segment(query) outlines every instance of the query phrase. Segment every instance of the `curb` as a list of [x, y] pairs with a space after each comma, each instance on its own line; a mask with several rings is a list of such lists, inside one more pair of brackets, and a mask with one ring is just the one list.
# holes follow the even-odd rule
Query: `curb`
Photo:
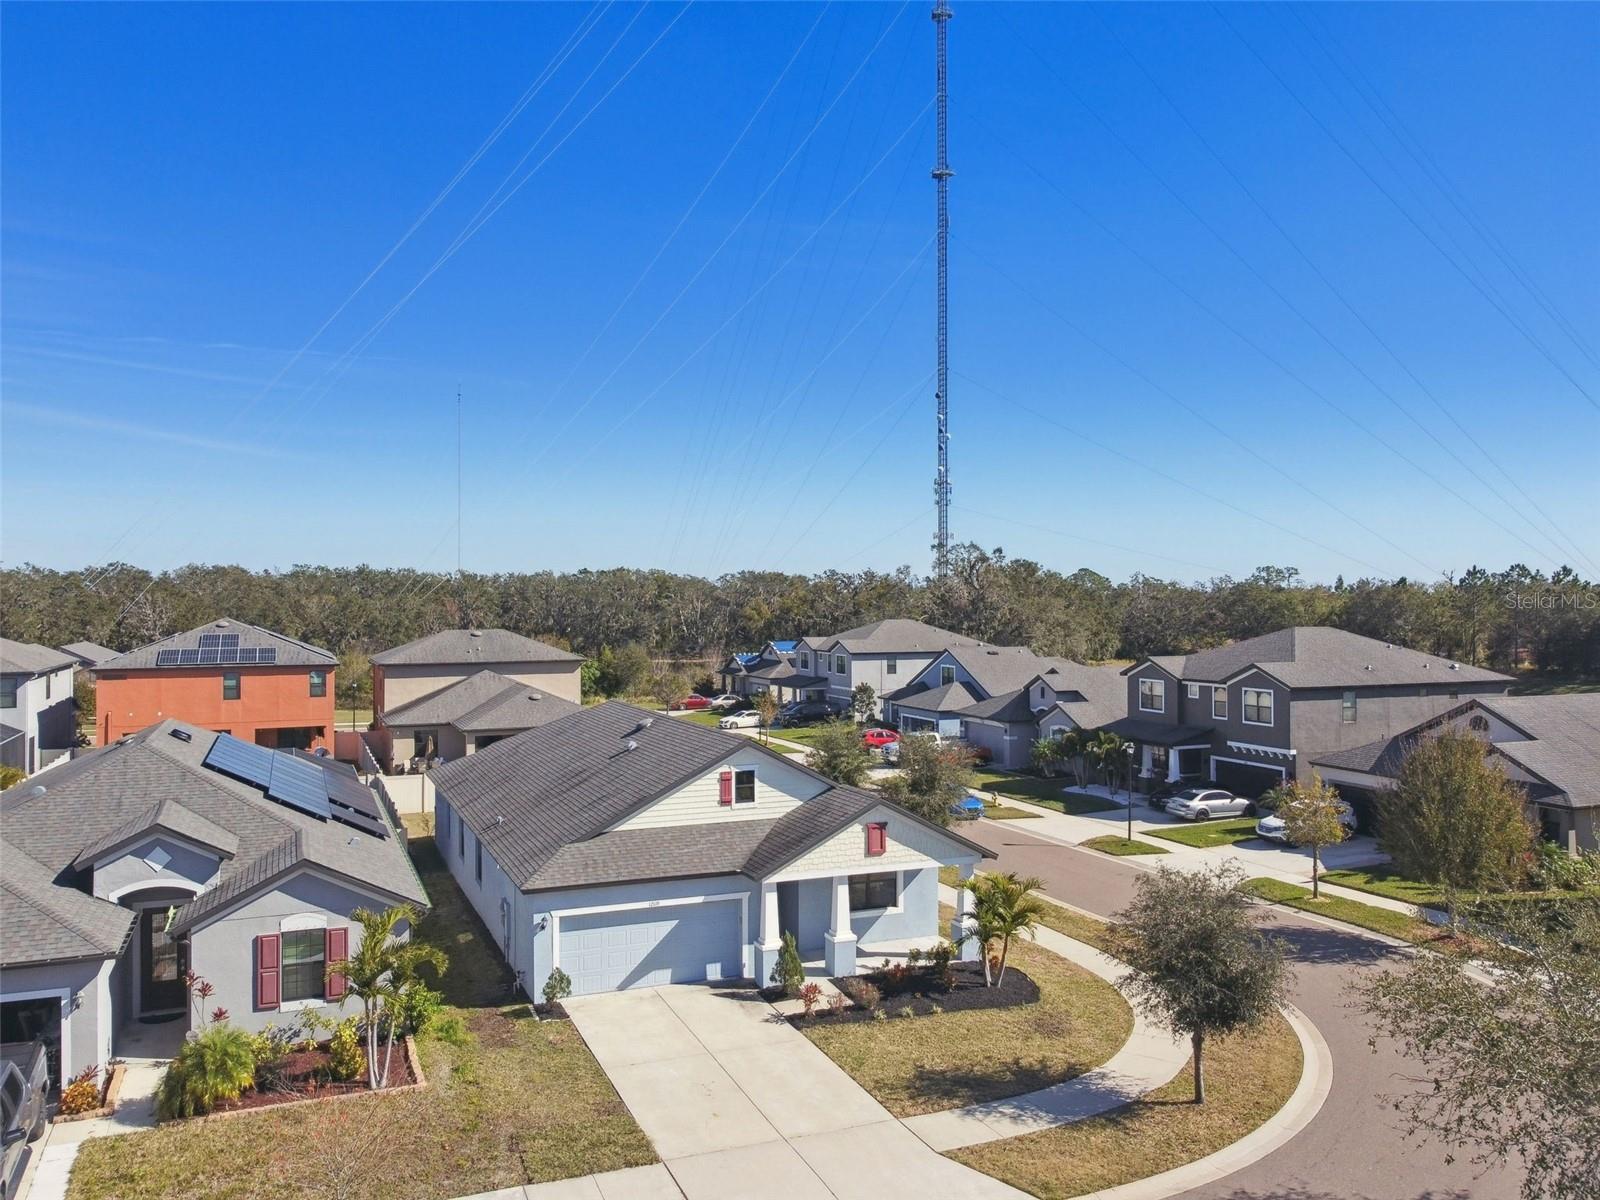
[[1331, 1053], [1319, 1030], [1296, 1008], [1287, 1004], [1281, 1009], [1300, 1042], [1303, 1060], [1302, 1077], [1284, 1107], [1242, 1139], [1207, 1156], [1151, 1177], [1080, 1196], [1074, 1200], [1163, 1200], [1226, 1177], [1266, 1157], [1295, 1137], [1316, 1117], [1331, 1091], [1334, 1070]]

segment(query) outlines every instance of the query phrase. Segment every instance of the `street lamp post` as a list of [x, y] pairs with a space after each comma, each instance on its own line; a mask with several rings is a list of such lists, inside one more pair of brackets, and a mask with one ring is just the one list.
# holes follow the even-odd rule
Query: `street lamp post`
[[1125, 745], [1128, 772], [1127, 776], [1128, 792], [1126, 821], [1127, 819], [1127, 840], [1131, 842], [1133, 833], [1132, 826], [1133, 799], [1132, 794], [1132, 779], [1133, 759], [1135, 752], [1135, 745], [1131, 741]]

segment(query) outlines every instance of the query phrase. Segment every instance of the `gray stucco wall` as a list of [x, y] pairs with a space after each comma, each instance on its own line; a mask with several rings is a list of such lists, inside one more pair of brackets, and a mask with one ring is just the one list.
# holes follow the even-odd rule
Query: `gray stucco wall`
[[1342, 689], [1298, 690], [1291, 701], [1294, 744], [1303, 757], [1366, 744], [1401, 733], [1454, 707], [1473, 696], [1505, 694], [1505, 684], [1451, 685], [1447, 680], [1442, 686], [1357, 689], [1357, 721], [1347, 724], [1342, 721]]
[[110, 984], [113, 967], [112, 959], [8, 969], [0, 983], [0, 1000], [20, 999], [32, 993], [62, 991], [67, 993], [63, 1014], [63, 1075], [68, 1077], [91, 1065], [104, 1066], [112, 1056], [113, 1021]]
[[[93, 890], [97, 897], [110, 898], [131, 888], [158, 888], [166, 884], [192, 883], [200, 887], [208, 886], [216, 877], [220, 861], [215, 855], [205, 853], [173, 838], [159, 835], [144, 840], [110, 860], [104, 860], [93, 872]], [[148, 859], [159, 848], [170, 860], [158, 870], [151, 868]]]
[[17, 700], [14, 708], [0, 710], [0, 724], [5, 728], [4, 741], [0, 745], [0, 763], [19, 768], [30, 774], [41, 767], [43, 750], [72, 747], [76, 726], [76, 706], [74, 698], [72, 667], [37, 676], [6, 673], [17, 680]]

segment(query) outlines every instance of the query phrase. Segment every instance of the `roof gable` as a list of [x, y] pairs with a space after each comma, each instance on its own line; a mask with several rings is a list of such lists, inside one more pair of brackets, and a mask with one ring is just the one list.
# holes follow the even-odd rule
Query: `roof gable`
[[581, 656], [505, 629], [485, 629], [443, 630], [373, 655], [370, 661], [376, 665], [429, 665], [452, 666], [479, 664], [496, 664], [582, 662]]
[[253, 663], [185, 662], [180, 664], [158, 663], [158, 655], [164, 650], [196, 649], [202, 635], [237, 635], [239, 650], [271, 649], [275, 659], [267, 666], [337, 666], [337, 658], [330, 652], [277, 632], [231, 618], [224, 617], [187, 631], [168, 636], [102, 662], [94, 669], [98, 672], [137, 669], [184, 670], [200, 669], [214, 671], [223, 665], [249, 668]]

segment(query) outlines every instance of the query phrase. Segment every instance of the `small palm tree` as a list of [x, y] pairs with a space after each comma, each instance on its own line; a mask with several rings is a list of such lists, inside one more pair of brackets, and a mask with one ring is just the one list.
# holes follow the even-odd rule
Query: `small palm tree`
[[1056, 737], [1058, 758], [1071, 770], [1075, 783], [1081, 788], [1084, 784], [1084, 758], [1087, 740], [1083, 732], [1075, 728], [1056, 732]]
[[[411, 905], [399, 905], [380, 912], [359, 908], [351, 916], [362, 928], [362, 936], [354, 954], [346, 961], [328, 964], [327, 973], [344, 977], [347, 993], [361, 1001], [367, 1049], [369, 1087], [375, 1090], [386, 1086], [398, 1022], [385, 1018], [388, 1009], [397, 1004], [407, 988], [417, 983], [417, 971], [425, 964], [441, 975], [447, 966], [447, 957], [435, 946], [396, 939], [396, 927], [403, 922], [414, 929], [420, 916]], [[378, 1064], [379, 1029], [387, 1024], [387, 1045], [381, 1071]]]
[[[962, 886], [972, 893], [974, 902], [973, 927], [960, 941], [976, 940], [981, 948], [986, 986], [998, 987], [1002, 985], [1012, 939], [1020, 934], [1033, 938], [1046, 910], [1046, 902], [1036, 895], [1043, 882], [1035, 877], [1020, 878], [1014, 873], [979, 875]], [[998, 972], [991, 972], [988, 951], [989, 945], [998, 940], [1001, 944]]]
[[1033, 742], [1030, 752], [1031, 766], [1042, 775], [1051, 776], [1060, 763], [1059, 742], [1055, 737], [1041, 737]]

